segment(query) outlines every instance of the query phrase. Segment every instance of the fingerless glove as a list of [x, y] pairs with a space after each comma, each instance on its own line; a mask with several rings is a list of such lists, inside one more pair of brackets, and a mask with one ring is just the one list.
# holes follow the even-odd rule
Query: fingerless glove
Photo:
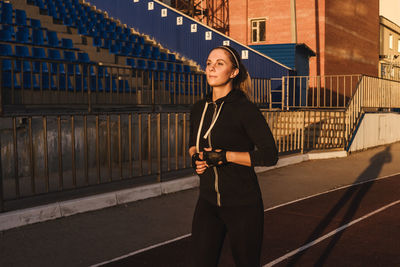
[[203, 153], [203, 157], [209, 167], [222, 165], [227, 163], [226, 155], [226, 151], [224, 150], [219, 151], [217, 152], [216, 150], [212, 150], [210, 151], [204, 151]]

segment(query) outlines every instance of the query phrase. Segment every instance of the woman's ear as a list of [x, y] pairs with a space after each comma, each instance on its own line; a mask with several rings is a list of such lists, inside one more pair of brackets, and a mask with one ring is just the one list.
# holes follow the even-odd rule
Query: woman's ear
[[239, 73], [239, 69], [237, 68], [235, 68], [234, 71], [233, 70], [230, 76], [231, 79], [235, 78]]

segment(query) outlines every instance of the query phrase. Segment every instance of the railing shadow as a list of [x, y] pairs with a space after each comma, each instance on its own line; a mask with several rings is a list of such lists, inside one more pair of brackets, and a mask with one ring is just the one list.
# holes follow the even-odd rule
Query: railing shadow
[[[340, 199], [325, 216], [303, 244], [304, 245], [309, 243], [320, 237], [328, 227], [335, 215], [337, 215], [344, 207], [348, 207], [343, 217], [340, 222], [341, 226], [351, 221], [355, 215], [363, 199], [374, 184], [374, 182], [369, 182], [358, 186], [353, 186], [348, 189]], [[357, 178], [353, 184], [357, 184], [364, 181], [368, 178], [372, 179], [376, 179], [385, 164], [392, 161], [392, 157], [390, 152], [391, 146], [387, 146], [385, 150], [374, 155], [370, 160], [370, 164]], [[314, 264], [314, 266], [323, 266], [332, 250], [339, 241], [345, 231], [342, 231], [333, 236], [333, 237], [320, 256]], [[287, 266], [295, 266], [296, 264], [304, 254], [306, 250], [304, 250], [296, 255], [288, 262]]]

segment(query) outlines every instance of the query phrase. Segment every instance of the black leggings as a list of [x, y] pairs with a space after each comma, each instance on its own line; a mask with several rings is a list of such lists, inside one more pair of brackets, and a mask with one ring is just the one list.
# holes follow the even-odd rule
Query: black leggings
[[225, 235], [229, 234], [230, 246], [236, 267], [259, 267], [262, 242], [263, 238], [264, 218], [263, 204], [261, 198], [258, 204], [251, 205], [228, 207], [218, 207], [200, 198], [197, 203], [194, 215], [192, 227], [192, 236], [194, 257], [193, 258], [195, 267], [210, 267], [217, 266], [224, 241]]

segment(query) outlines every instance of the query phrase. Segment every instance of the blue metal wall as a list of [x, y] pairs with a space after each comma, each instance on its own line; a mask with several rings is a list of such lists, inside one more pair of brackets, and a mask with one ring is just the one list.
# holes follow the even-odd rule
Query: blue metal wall
[[[248, 50], [248, 59], [242, 59], [252, 77], [265, 78], [280, 77], [292, 74], [292, 69], [248, 47], [241, 44], [218, 32], [171, 8], [160, 2], [147, 0], [89, 0], [87, 1], [96, 6], [97, 8], [108, 12], [109, 16], [117, 19], [142, 33], [149, 35], [164, 46], [172, 51], [177, 52], [183, 56], [196, 62], [204, 69], [207, 56], [211, 49], [215, 47], [223, 44], [223, 41], [229, 40], [231, 46], [235, 48], [240, 54], [242, 50]], [[211, 32], [212, 40], [205, 40], [206, 32]], [[167, 9], [167, 17], [162, 17], [161, 15], [162, 9]], [[191, 27], [194, 23], [197, 27], [197, 32], [191, 32]], [[177, 25], [177, 18], [182, 16], [182, 25]], [[149, 10], [149, 3], [153, 3], [153, 10]]]

